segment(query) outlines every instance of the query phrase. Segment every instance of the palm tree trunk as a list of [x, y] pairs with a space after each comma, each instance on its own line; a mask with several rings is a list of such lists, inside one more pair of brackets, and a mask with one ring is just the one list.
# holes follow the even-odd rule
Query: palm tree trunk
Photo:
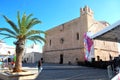
[[22, 70], [21, 71], [22, 65], [22, 55], [24, 51], [25, 45], [25, 40], [21, 39], [19, 39], [16, 43], [16, 59], [15, 66], [13, 70], [13, 72], [21, 72]]

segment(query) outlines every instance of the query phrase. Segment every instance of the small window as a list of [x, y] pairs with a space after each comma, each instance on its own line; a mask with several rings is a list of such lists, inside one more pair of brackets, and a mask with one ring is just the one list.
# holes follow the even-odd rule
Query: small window
[[77, 33], [76, 36], [77, 40], [79, 40], [79, 33]]
[[51, 39], [49, 44], [50, 44], [51, 47]]
[[64, 39], [62, 37], [60, 40], [61, 45], [62, 44], [64, 43]]

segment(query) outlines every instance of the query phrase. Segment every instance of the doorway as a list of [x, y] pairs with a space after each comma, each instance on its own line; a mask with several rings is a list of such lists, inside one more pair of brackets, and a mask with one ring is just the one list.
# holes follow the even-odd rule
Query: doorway
[[60, 64], [63, 64], [63, 54], [60, 54]]

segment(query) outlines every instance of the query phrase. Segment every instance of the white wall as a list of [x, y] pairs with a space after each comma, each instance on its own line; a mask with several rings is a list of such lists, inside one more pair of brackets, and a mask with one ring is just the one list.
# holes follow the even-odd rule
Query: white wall
[[26, 48], [25, 54], [23, 56], [23, 61], [26, 60], [28, 64], [29, 63], [33, 63], [41, 59], [42, 55], [41, 50], [39, 45], [36, 45], [35, 44], [31, 45], [31, 46]]

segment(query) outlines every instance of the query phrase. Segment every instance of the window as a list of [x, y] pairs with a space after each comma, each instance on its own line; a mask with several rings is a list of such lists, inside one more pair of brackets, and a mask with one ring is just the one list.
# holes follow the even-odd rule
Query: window
[[62, 24], [60, 31], [64, 31], [64, 24]]
[[60, 40], [61, 45], [62, 44], [64, 43], [64, 39], [62, 37]]
[[51, 47], [51, 39], [49, 44], [50, 44]]
[[77, 40], [79, 40], [79, 33], [77, 33], [76, 36]]

